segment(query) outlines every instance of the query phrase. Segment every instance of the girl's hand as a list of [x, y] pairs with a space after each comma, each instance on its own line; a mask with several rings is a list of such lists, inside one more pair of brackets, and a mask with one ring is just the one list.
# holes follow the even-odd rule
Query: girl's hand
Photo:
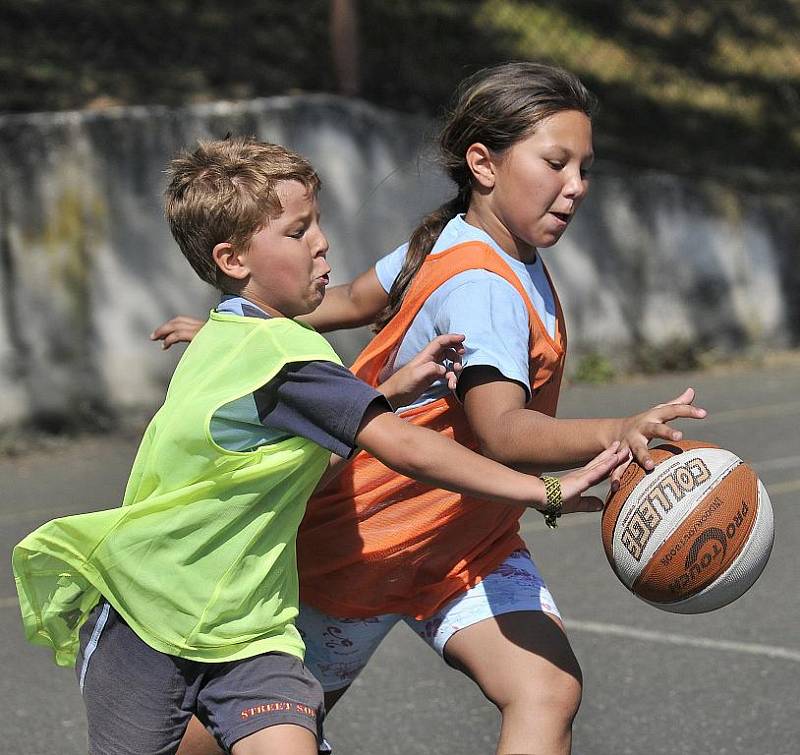
[[[648, 446], [649, 441], [655, 438], [671, 441], [681, 440], [683, 436], [682, 432], [671, 427], [667, 423], [678, 418], [702, 419], [707, 415], [706, 410], [692, 406], [696, 394], [692, 388], [687, 388], [683, 393], [670, 401], [656, 406], [640, 414], [622, 419], [618, 437], [625, 451], [630, 450], [632, 457], [647, 471], [652, 470], [655, 465], [649, 453]], [[617, 481], [623, 470], [613, 476], [613, 480]]]
[[462, 344], [465, 336], [461, 334], [444, 334], [435, 338], [412, 360], [383, 383], [378, 388], [389, 400], [393, 407], [405, 406], [411, 403], [427, 388], [435, 381], [444, 378], [450, 390], [455, 390], [459, 373], [462, 369], [461, 358], [465, 350]]
[[588, 489], [610, 475], [614, 470], [627, 463], [629, 456], [627, 448], [623, 448], [620, 441], [616, 441], [582, 468], [566, 474], [560, 477], [562, 496], [562, 513], [587, 512], [603, 510], [603, 501], [598, 497], [581, 495]]
[[150, 339], [154, 341], [158, 340], [162, 341], [162, 349], [168, 349], [171, 345], [181, 342], [190, 342], [202, 326], [204, 325], [204, 321], [187, 316], [177, 316], [157, 327], [150, 336]]

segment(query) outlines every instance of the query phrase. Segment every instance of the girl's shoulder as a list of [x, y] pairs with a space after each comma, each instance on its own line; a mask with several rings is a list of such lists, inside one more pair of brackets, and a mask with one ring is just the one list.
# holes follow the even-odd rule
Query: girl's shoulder
[[408, 241], [395, 249], [378, 260], [375, 265], [376, 274], [381, 285], [388, 294], [403, 265], [409, 246]]

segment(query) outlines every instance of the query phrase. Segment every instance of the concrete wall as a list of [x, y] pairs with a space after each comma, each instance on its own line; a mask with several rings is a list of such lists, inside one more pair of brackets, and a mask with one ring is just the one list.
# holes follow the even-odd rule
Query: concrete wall
[[[196, 278], [170, 238], [161, 208], [165, 163], [176, 151], [200, 138], [222, 137], [229, 132], [284, 143], [310, 157], [323, 178], [323, 223], [330, 237], [334, 285], [367, 268], [379, 256], [402, 242], [422, 214], [448, 196], [449, 187], [421, 145], [429, 143], [435, 128], [425, 121], [330, 96], [301, 96], [166, 109], [158, 107], [0, 117], [0, 289], [3, 295], [0, 334], [0, 426], [31, 420], [84, 421], [107, 412], [157, 404], [177, 356], [176, 349], [165, 354], [146, 338], [154, 326], [176, 312], [203, 314], [215, 303], [214, 293]], [[567, 313], [573, 357], [597, 351], [622, 364], [641, 349], [679, 343], [690, 347], [728, 351], [795, 345], [800, 335], [800, 277], [793, 264], [800, 234], [796, 197], [786, 192], [738, 191], [714, 182], [660, 174], [638, 174], [601, 161], [589, 197], [564, 240], [543, 255], [555, 279]], [[369, 335], [363, 330], [334, 337], [335, 346], [349, 360]]]

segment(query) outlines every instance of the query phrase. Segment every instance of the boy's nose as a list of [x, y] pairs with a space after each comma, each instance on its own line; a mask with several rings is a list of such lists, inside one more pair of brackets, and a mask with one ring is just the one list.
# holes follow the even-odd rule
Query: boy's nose
[[314, 241], [314, 246], [315, 254], [319, 256], [325, 256], [329, 249], [329, 243], [324, 233], [320, 230], [317, 235]]

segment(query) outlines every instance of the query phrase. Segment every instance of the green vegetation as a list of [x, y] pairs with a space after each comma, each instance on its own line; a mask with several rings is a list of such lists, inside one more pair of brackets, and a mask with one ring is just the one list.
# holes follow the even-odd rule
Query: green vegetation
[[610, 382], [617, 374], [608, 358], [598, 353], [589, 353], [581, 357], [575, 370], [571, 377], [572, 381], [579, 383], [584, 383], [597, 384]]
[[[379, 104], [406, 111], [440, 114], [456, 82], [481, 66], [509, 59], [535, 59], [558, 63], [577, 72], [599, 94], [602, 105], [597, 127], [599, 153], [622, 163], [688, 173], [738, 177], [771, 170], [771, 181], [797, 182], [800, 171], [800, 0], [723, 0], [701, 4], [693, 0], [388, 0], [354, 0], [358, 8], [360, 96]], [[243, 0], [228, 7], [209, 0], [129, 0], [123, 4], [92, 0], [5, 0], [0, 37], [0, 112], [19, 112], [148, 103], [172, 104], [336, 89], [329, 38], [329, 0], [289, 3], [276, 0]]]

